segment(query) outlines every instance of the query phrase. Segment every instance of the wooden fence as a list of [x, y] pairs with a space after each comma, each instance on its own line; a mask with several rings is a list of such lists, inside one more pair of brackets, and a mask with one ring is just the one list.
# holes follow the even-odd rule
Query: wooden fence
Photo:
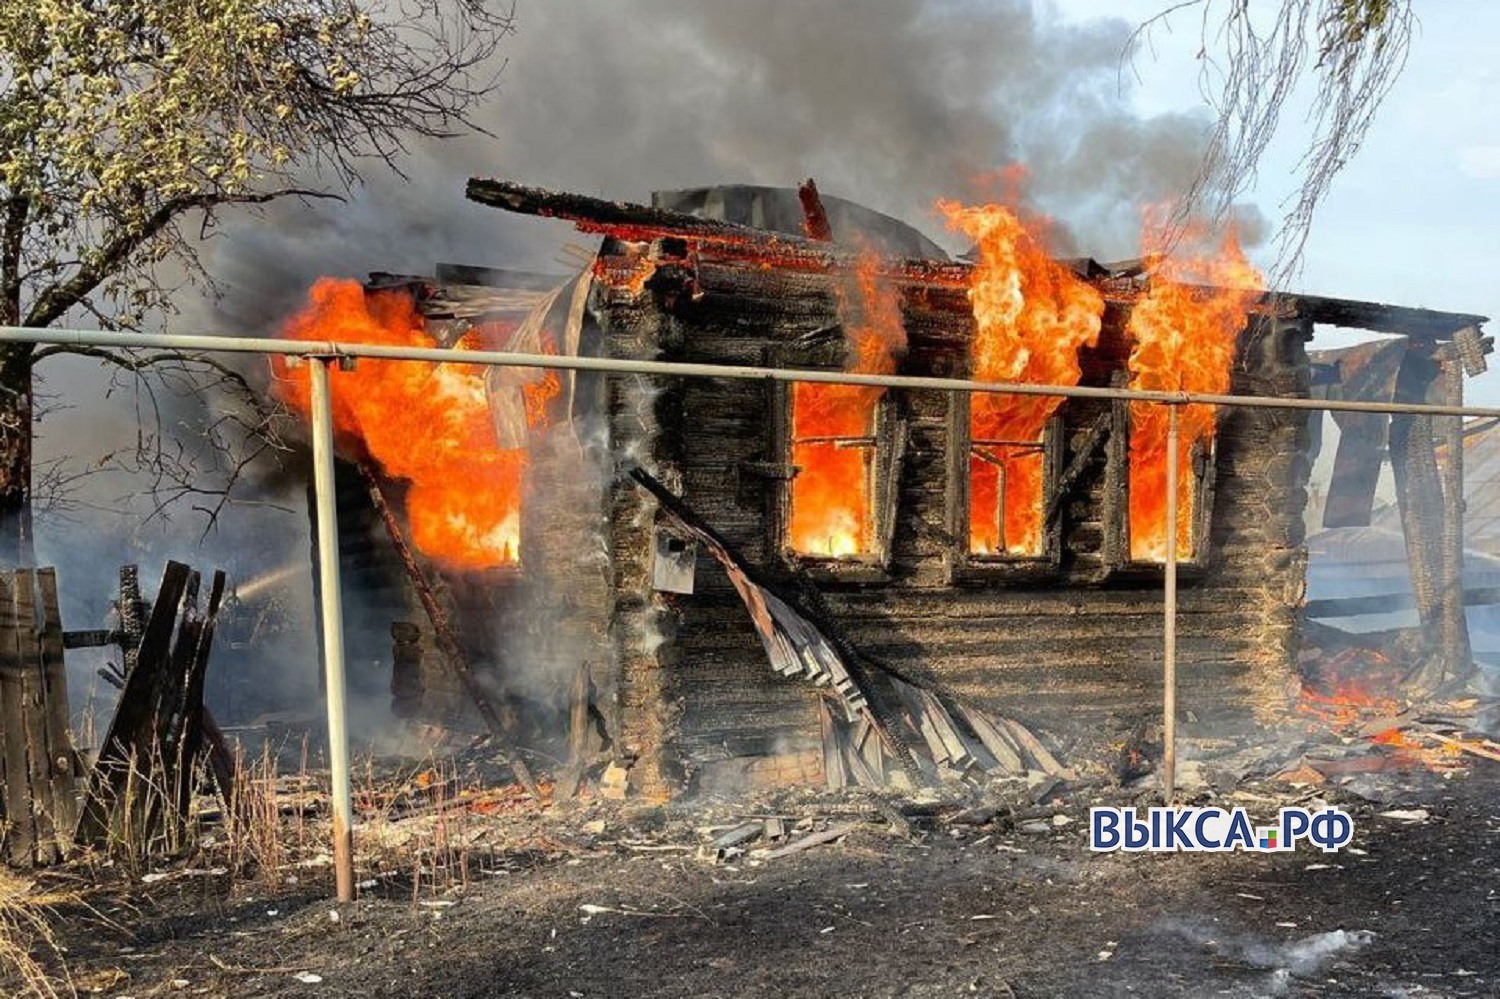
[[18, 866], [55, 864], [69, 848], [78, 817], [77, 779], [82, 773], [71, 743], [63, 635], [55, 569], [43, 568], [0, 572], [0, 777], [5, 791], [0, 796], [0, 815], [4, 821], [4, 857]]

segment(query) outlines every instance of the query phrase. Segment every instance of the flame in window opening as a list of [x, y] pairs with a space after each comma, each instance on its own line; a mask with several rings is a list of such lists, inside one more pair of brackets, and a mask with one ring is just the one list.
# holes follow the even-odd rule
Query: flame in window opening
[[[1135, 305], [1126, 328], [1132, 344], [1128, 365], [1131, 389], [1227, 393], [1231, 385], [1231, 370], [1239, 336], [1264, 285], [1263, 276], [1246, 260], [1233, 231], [1214, 246], [1201, 231], [1188, 231], [1184, 240], [1193, 248], [1179, 257], [1161, 257], [1167, 234], [1165, 225], [1149, 223], [1144, 238], [1148, 256], [1155, 256], [1149, 290]], [[1169, 415], [1166, 406], [1132, 404], [1129, 467], [1130, 558], [1136, 561], [1166, 561], [1167, 543], [1165, 471]], [[1198, 500], [1191, 458], [1195, 445], [1211, 443], [1215, 433], [1216, 406], [1188, 405], [1179, 412], [1178, 517], [1175, 533], [1178, 558], [1194, 556], [1192, 531]]]
[[[950, 227], [975, 241], [978, 257], [968, 294], [977, 324], [972, 357], [975, 380], [1075, 386], [1081, 377], [1078, 349], [1098, 342], [1105, 302], [1098, 291], [1048, 256], [1043, 244], [1044, 221], [1023, 221], [1012, 209], [996, 204], [968, 206], [943, 199], [936, 206]], [[1060, 398], [976, 394], [971, 397], [969, 549], [973, 554], [1035, 556], [1044, 552], [1044, 456], [1040, 445], [1044, 425], [1061, 403]]]
[[[518, 565], [523, 480], [527, 459], [526, 449], [498, 447], [483, 367], [463, 364], [361, 359], [353, 370], [330, 369], [332, 407], [339, 447], [374, 459], [387, 476], [409, 481], [404, 507], [412, 542], [426, 555], [459, 568], [480, 569]], [[426, 332], [412, 296], [401, 290], [366, 292], [357, 281], [323, 278], [313, 285], [306, 308], [286, 322], [281, 333], [287, 338], [420, 347], [438, 346]], [[549, 370], [522, 387], [527, 423], [533, 428], [545, 425], [548, 402], [562, 391], [558, 372]], [[275, 359], [275, 394], [304, 415], [311, 409], [307, 378]], [[479, 327], [465, 335], [453, 350], [498, 347], [499, 328]]]
[[[792, 462], [798, 470], [790, 486], [789, 540], [792, 551], [819, 556], [846, 557], [873, 552], [875, 543], [872, 509], [877, 406], [884, 392], [883, 388], [798, 382], [793, 385], [791, 410]], [[899, 289], [880, 279], [881, 257], [868, 249], [857, 256], [851, 281], [839, 282], [836, 302], [850, 352], [849, 370], [860, 373], [892, 374], [906, 348]]]

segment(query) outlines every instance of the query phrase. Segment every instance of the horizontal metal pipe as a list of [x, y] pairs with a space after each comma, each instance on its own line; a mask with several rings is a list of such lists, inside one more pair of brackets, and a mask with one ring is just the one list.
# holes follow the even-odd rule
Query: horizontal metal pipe
[[925, 390], [1229, 406], [1248, 408], [1351, 412], [1428, 414], [1433, 416], [1500, 417], [1500, 408], [1371, 402], [1133, 390], [1108, 387], [1038, 385], [917, 376], [863, 374], [838, 371], [515, 353], [231, 336], [121, 333], [83, 330], [0, 326], [0, 342], [34, 342], [67, 346], [257, 354], [296, 357], [341, 357], [556, 369], [610, 373], [837, 384]]

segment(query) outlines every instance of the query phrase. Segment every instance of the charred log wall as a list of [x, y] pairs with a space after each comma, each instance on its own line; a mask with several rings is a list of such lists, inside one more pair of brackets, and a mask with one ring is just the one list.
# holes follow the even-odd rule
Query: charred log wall
[[[1109, 467], [1111, 449], [1096, 447], [1063, 502], [1060, 555], [1054, 564], [999, 566], [977, 578], [954, 573], [951, 400], [945, 392], [895, 392], [905, 431], [889, 562], [874, 574], [814, 573], [829, 609], [850, 641], [878, 660], [930, 670], [963, 695], [1041, 728], [1108, 738], [1159, 711], [1162, 620], [1161, 570], [1118, 564], [1119, 471]], [[692, 595], [664, 595], [650, 590], [653, 517], [646, 497], [624, 485], [615, 491], [611, 520], [622, 735], [641, 757], [644, 790], [670, 792], [682, 778], [739, 757], [800, 757], [819, 743], [814, 692], [771, 673], [742, 605], [722, 573], [700, 563]], [[1203, 564], [1184, 569], [1179, 618], [1180, 706], [1196, 718], [1272, 716], [1283, 703], [1293, 675], [1296, 615], [1305, 576], [1301, 513], [1307, 472], [1307, 421], [1291, 411], [1235, 410], [1220, 415], [1212, 516]], [[755, 564], [792, 584], [776, 528], [788, 457], [777, 452], [778, 388], [747, 381], [614, 381], [610, 413], [615, 446], [645, 464]], [[607, 349], [615, 356], [707, 363], [808, 366], [827, 362], [807, 344], [837, 320], [829, 279], [780, 269], [716, 267], [704, 262], [691, 275], [659, 269], [643, 294], [601, 293]], [[911, 347], [902, 374], [964, 375], [973, 322], [961, 290], [917, 288], [906, 294], [905, 323]], [[1302, 326], [1266, 319], [1247, 330], [1234, 377], [1234, 392], [1305, 396], [1309, 387]], [[1125, 357], [1120, 309], [1113, 309], [1101, 347], [1085, 359], [1085, 383], [1108, 384]], [[1078, 399], [1063, 405], [1063, 464], [1070, 462], [1110, 404]]]

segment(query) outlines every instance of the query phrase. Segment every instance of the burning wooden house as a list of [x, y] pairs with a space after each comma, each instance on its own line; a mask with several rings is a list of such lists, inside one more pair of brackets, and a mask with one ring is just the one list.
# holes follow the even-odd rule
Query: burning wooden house
[[[1275, 722], [1296, 690], [1306, 564], [1303, 517], [1312, 441], [1305, 410], [1182, 407], [1177, 524], [1166, 523], [1166, 409], [1120, 401], [799, 382], [364, 362], [333, 380], [340, 424], [366, 463], [366, 525], [393, 537], [426, 614], [398, 636], [396, 685], [416, 711], [439, 706], [412, 671], [436, 656], [499, 716], [571, 691], [575, 757], [604, 746], [641, 794], [796, 782], [869, 783], [978, 768], [1062, 769], [1059, 755], [1095, 756], [1160, 716], [1164, 558], [1174, 544], [1182, 578], [1178, 609], [1179, 703], [1188, 722], [1246, 726]], [[511, 211], [564, 218], [605, 241], [584, 275], [556, 286], [509, 272], [443, 266], [433, 278], [374, 277], [369, 286], [325, 285], [288, 335], [685, 363], [1305, 398], [1331, 377], [1304, 350], [1317, 322], [1406, 334], [1426, 401], [1461, 399], [1458, 365], [1483, 356], [1478, 317], [1309, 297], [1265, 297], [1232, 247], [1196, 271], [1149, 274], [1144, 266], [1051, 260], [1010, 212], [945, 206], [951, 223], [977, 244], [972, 259], [954, 260], [904, 224], [816, 193], [740, 187], [664, 193], [648, 208], [475, 179], [470, 199]], [[1425, 490], [1419, 532], [1438, 532], [1422, 564], [1442, 567], [1449, 506], [1435, 468], [1432, 426], [1412, 427], [1388, 420], [1399, 477]], [[1429, 608], [1434, 621], [1454, 622], [1441, 594]]]

